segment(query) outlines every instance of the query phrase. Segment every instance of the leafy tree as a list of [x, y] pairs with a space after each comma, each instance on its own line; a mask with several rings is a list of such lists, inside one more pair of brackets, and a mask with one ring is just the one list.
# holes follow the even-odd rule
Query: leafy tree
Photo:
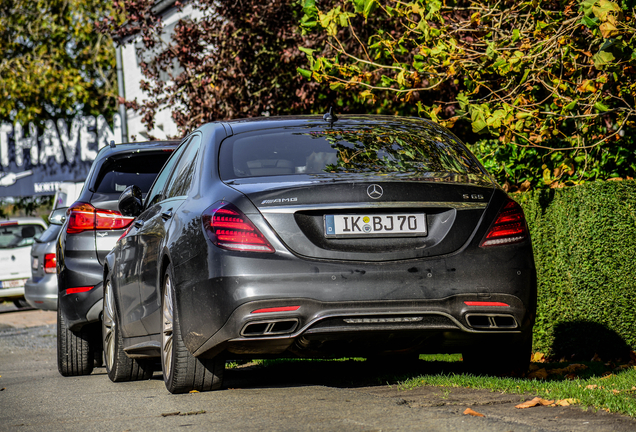
[[[323, 113], [330, 104], [338, 105], [338, 112], [368, 112], [367, 103], [353, 92], [337, 93], [299, 75], [296, 70], [305, 64], [306, 57], [299, 47], [312, 47], [325, 45], [327, 36], [318, 34], [303, 36], [299, 27], [301, 12], [296, 0], [251, 1], [221, 2], [214, 0], [196, 0], [189, 3], [202, 12], [203, 19], [183, 19], [176, 27], [168, 43], [159, 38], [163, 27], [161, 19], [152, 12], [153, 0], [127, 0], [114, 3], [117, 13], [102, 25], [101, 30], [118, 39], [133, 35], [143, 42], [143, 50], [138, 57], [148, 60], [141, 63], [145, 79], [141, 84], [149, 98], [144, 102], [127, 101], [128, 106], [139, 110], [143, 115], [143, 122], [152, 128], [156, 111], [165, 106], [173, 107], [173, 117], [181, 130], [186, 131], [209, 121], [267, 115]], [[155, 55], [148, 59], [150, 51]], [[170, 78], [165, 80], [166, 73]]]
[[[460, 132], [463, 125], [470, 125], [470, 133], [482, 135], [472, 148], [500, 180], [526, 189], [531, 185], [557, 187], [590, 179], [633, 176], [636, 166], [634, 146], [636, 77], [635, 8], [632, 0], [626, 0], [621, 4], [608, 0], [534, 0], [528, 1], [460, 0], [456, 1], [424, 0], [401, 1], [389, 0], [341, 0], [331, 1], [303, 0], [301, 26], [307, 34], [326, 35], [325, 45], [303, 47], [308, 59], [308, 67], [299, 68], [299, 73], [315, 82], [328, 84], [332, 90], [356, 91], [358, 97], [386, 106], [386, 94], [391, 92], [393, 101], [416, 107], [419, 114]], [[364, 31], [369, 37], [358, 37]]]
[[32, 122], [41, 127], [46, 119], [69, 118], [79, 113], [96, 115], [101, 114], [109, 119], [116, 111], [116, 91], [115, 64], [113, 44], [108, 36], [95, 32], [95, 23], [111, 12], [111, 3], [93, 0], [13, 0], [0, 2], [0, 120], [12, 123], [18, 121], [24, 124]]

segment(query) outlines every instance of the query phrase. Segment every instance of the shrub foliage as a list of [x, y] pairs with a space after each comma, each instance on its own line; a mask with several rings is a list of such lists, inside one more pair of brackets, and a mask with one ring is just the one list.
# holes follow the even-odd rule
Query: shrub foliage
[[334, 90], [358, 90], [358, 96], [378, 104], [385, 104], [384, 95], [390, 92], [395, 100], [416, 107], [420, 114], [451, 128], [466, 123], [483, 138], [473, 149], [502, 183], [548, 186], [579, 183], [585, 180], [632, 176], [636, 166], [632, 135], [635, 125], [636, 63], [635, 10], [633, 1], [591, 0], [505, 1], [485, 0], [323, 0], [304, 0], [301, 24], [305, 32], [328, 35], [323, 47], [305, 47], [309, 64], [298, 71], [311, 80], [327, 84]]
[[617, 181], [613, 182], [593, 182], [570, 188], [536, 191], [515, 196], [523, 206], [531, 231], [539, 285], [538, 311], [534, 335], [534, 346], [538, 351], [562, 354], [574, 354], [592, 357], [595, 350], [610, 350], [616, 348], [615, 340], [622, 340], [626, 345], [636, 348], [636, 202], [636, 181]]

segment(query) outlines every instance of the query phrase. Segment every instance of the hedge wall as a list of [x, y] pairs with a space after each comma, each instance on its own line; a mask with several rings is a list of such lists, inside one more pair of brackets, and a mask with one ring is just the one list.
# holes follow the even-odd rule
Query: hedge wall
[[636, 181], [609, 181], [589, 183], [576, 187], [538, 191], [512, 195], [524, 209], [531, 233], [538, 276], [538, 306], [534, 337], [534, 350], [558, 357], [589, 359], [596, 354], [606, 358], [623, 356], [627, 347], [636, 348]]

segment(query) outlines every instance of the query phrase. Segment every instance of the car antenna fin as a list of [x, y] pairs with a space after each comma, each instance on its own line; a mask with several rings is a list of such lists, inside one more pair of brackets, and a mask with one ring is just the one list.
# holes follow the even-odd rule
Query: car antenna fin
[[115, 148], [116, 147], [115, 142], [114, 140], [111, 140], [109, 145], [110, 145], [111, 148]]
[[330, 106], [328, 111], [323, 117], [324, 120], [330, 123], [331, 127], [338, 119], [338, 118], [333, 111], [333, 106]]

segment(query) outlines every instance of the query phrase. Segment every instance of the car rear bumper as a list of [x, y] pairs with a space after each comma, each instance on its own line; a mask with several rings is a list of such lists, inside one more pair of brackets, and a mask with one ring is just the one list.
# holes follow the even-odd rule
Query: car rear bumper
[[57, 310], [58, 292], [57, 278], [56, 274], [46, 274], [44, 277], [32, 278], [27, 281], [25, 285], [25, 299], [32, 307], [45, 310]]
[[0, 302], [7, 301], [11, 301], [20, 299], [24, 298], [24, 287], [14, 287], [12, 288], [6, 288], [0, 289]]
[[[201, 272], [186, 266], [175, 269], [179, 288], [177, 298], [183, 341], [195, 356], [211, 357], [224, 350], [237, 355], [296, 355], [300, 356], [355, 355], [386, 351], [453, 352], [490, 341], [504, 343], [528, 336], [534, 323], [536, 306], [536, 275], [531, 248], [529, 244], [486, 250], [478, 249], [450, 257], [381, 263], [315, 261], [293, 257], [289, 259], [224, 256], [207, 268], [222, 269], [222, 276], [196, 281], [191, 276]], [[299, 306], [293, 311], [254, 313], [257, 309]], [[466, 302], [502, 303], [507, 306], [467, 306]]]
[[[236, 355], [279, 355], [287, 351], [289, 355], [305, 356], [374, 355], [390, 352], [411, 352], [426, 353], [455, 352], [482, 344], [487, 341], [511, 341], [522, 338], [531, 331], [534, 319], [518, 298], [508, 295], [493, 295], [488, 301], [504, 303], [510, 306], [468, 306], [465, 301], [475, 300], [475, 295], [459, 295], [437, 300], [354, 302], [321, 302], [303, 298], [251, 302], [238, 307], [224, 326], [193, 353], [198, 356], [213, 356], [224, 350]], [[294, 310], [286, 311], [274, 311], [286, 306]]]
[[65, 292], [59, 292], [59, 306], [67, 321], [69, 328], [73, 330], [78, 330], [85, 324], [95, 322], [100, 319], [100, 315], [103, 309], [103, 283], [99, 282], [88, 291], [84, 292], [69, 294]]

